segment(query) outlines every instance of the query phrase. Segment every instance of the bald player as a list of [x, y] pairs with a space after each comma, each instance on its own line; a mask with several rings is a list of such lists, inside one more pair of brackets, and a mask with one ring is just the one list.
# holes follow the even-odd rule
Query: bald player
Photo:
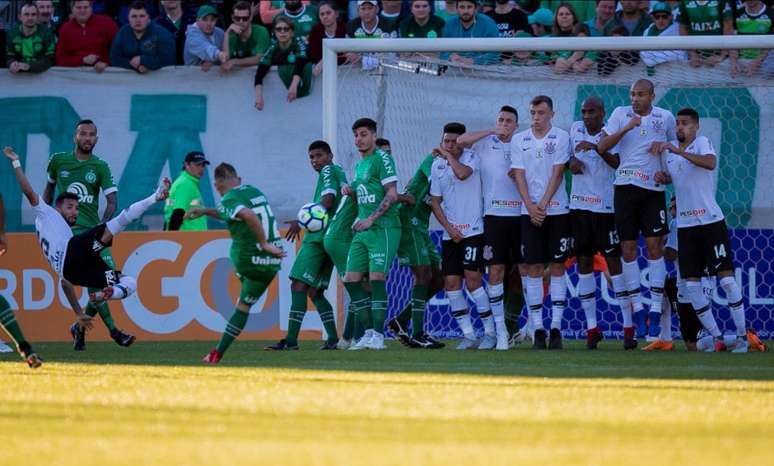
[[[641, 78], [631, 86], [630, 93], [631, 105], [616, 108], [602, 130], [602, 137], [597, 145], [597, 152], [603, 154], [613, 149], [619, 154], [620, 162], [615, 174], [614, 189], [614, 205], [615, 225], [620, 238], [623, 260], [623, 273], [628, 291], [626, 298], [618, 298], [622, 309], [640, 300], [640, 270], [637, 261], [637, 241], [640, 235], [644, 236], [647, 250], [651, 300], [647, 341], [655, 341], [660, 333], [660, 322], [664, 283], [666, 272], [663, 254], [664, 237], [669, 231], [667, 220], [664, 184], [656, 181], [655, 174], [663, 169], [663, 157], [651, 155], [660, 147], [660, 143], [674, 140], [676, 136], [675, 117], [667, 110], [653, 106], [655, 95], [653, 82]], [[637, 345], [633, 326], [624, 327], [624, 349], [634, 349]], [[637, 324], [639, 338], [646, 332], [644, 311], [636, 310], [634, 319]]]

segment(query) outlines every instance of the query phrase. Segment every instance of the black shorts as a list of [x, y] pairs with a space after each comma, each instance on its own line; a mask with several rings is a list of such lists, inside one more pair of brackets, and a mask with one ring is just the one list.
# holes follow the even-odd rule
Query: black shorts
[[665, 236], [669, 231], [666, 213], [666, 200], [664, 191], [655, 191], [632, 185], [615, 185], [614, 190], [615, 225], [621, 241], [636, 241], [639, 237], [640, 231], [644, 237], [656, 237]]
[[492, 265], [519, 264], [523, 262], [521, 251], [521, 216], [490, 216], [484, 216], [484, 242], [483, 259], [487, 265]]
[[442, 276], [463, 276], [465, 271], [470, 271], [483, 272], [483, 265], [482, 256], [484, 241], [484, 235], [480, 234], [463, 239], [459, 244], [449, 240], [442, 240]]
[[621, 257], [620, 241], [615, 224], [614, 213], [598, 213], [585, 210], [571, 210], [570, 214], [571, 222], [571, 231], [573, 239], [573, 250], [575, 255], [581, 257], [591, 257], [599, 252], [605, 257]]
[[733, 257], [728, 230], [725, 221], [721, 220], [710, 224], [690, 227], [678, 228], [678, 260], [681, 276], [685, 278], [697, 278], [707, 275], [714, 276], [721, 271], [734, 271]]
[[68, 243], [63, 273], [64, 278], [74, 285], [91, 288], [101, 289], [119, 282], [120, 272], [113, 269], [99, 256], [101, 251], [112, 244], [104, 244], [99, 241], [106, 227], [106, 224], [100, 224], [90, 229], [72, 237]]
[[521, 217], [521, 227], [523, 247], [524, 264], [538, 264], [563, 262], [569, 257], [571, 246], [570, 214], [560, 214], [546, 217], [542, 225], [538, 227], [532, 224], [529, 216], [525, 215]]

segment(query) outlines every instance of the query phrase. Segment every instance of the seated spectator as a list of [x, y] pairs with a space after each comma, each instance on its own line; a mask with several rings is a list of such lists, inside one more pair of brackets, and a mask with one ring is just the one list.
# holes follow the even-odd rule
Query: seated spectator
[[[611, 74], [622, 64], [632, 64], [633, 59], [631, 54], [637, 52], [623, 51], [612, 51], [599, 53], [597, 70], [600, 76], [607, 76]], [[610, 37], [629, 37], [629, 30], [623, 25], [619, 25], [609, 31], [610, 33]]]
[[382, 0], [381, 10], [379, 14], [381, 21], [391, 21], [397, 26], [409, 15], [403, 11], [403, 0]]
[[[358, 8], [358, 17], [348, 22], [346, 28], [348, 38], [366, 38], [370, 39], [377, 38], [397, 38], [398, 34], [397, 27], [394, 22], [381, 20], [378, 14], [378, 2], [375, 0], [358, 0], [357, 4]], [[369, 70], [378, 66], [378, 59], [373, 55], [367, 54], [364, 56], [354, 53], [347, 53], [346, 58], [348, 63], [358, 63], [362, 60], [362, 69]]]
[[[67, 18], [63, 11], [57, 11], [53, 2], [53, 0], [35, 0], [34, 3], [38, 10], [38, 24], [48, 27], [55, 35], [58, 34], [62, 24]], [[64, 1], [58, 3], [58, 6], [64, 7]]]
[[[680, 35], [734, 35], [734, 21], [730, 1], [726, 0], [700, 1], [681, 2], [679, 6], [679, 14], [678, 18]], [[714, 66], [724, 60], [728, 53], [724, 50], [688, 50], [689, 63], [692, 67], [709, 66]]]
[[198, 9], [196, 22], [188, 27], [186, 33], [186, 40], [184, 48], [184, 61], [185, 65], [200, 65], [203, 71], [207, 71], [214, 65], [218, 65], [225, 62], [229, 58], [221, 49], [225, 35], [223, 30], [216, 26], [217, 16], [216, 10], [212, 6], [204, 5]]
[[[514, 7], [512, 3], [508, 0], [496, 0], [495, 8], [486, 14], [495, 21], [498, 28], [499, 36], [504, 38], [515, 37], [518, 31], [531, 31], [528, 21], [527, 15], [522, 11]], [[501, 61], [508, 63], [512, 57], [511, 52], [503, 52], [500, 56]]]
[[446, 0], [440, 6], [436, 8], [435, 14], [446, 22], [450, 18], [456, 16], [456, 0]]
[[442, 37], [442, 31], [445, 25], [445, 21], [432, 13], [431, 5], [429, 0], [413, 0], [411, 3], [411, 14], [402, 20], [399, 29], [401, 38], [433, 38]]
[[541, 0], [541, 6], [550, 9], [555, 15], [558, 11], [559, 7], [564, 4], [568, 4], [572, 7], [579, 22], [585, 22], [591, 19], [595, 16], [595, 3], [589, 0]]
[[[522, 51], [515, 51], [508, 54], [510, 57], [503, 61], [507, 64], [511, 64], [515, 66], [533, 66], [546, 64], [550, 59], [544, 52]], [[529, 32], [523, 31], [517, 31], [514, 37], [517, 38], [529, 38], [534, 37]]]
[[649, 16], [640, 9], [640, 4], [639, 0], [620, 0], [621, 11], [616, 12], [612, 18], [608, 22], [605, 26], [603, 32], [605, 36], [613, 36], [612, 31], [619, 26], [625, 27], [629, 36], [642, 36], [646, 27], [651, 24], [651, 20]]
[[284, 3], [284, 8], [279, 14], [274, 17], [274, 22], [279, 17], [286, 17], [292, 20], [294, 24], [295, 37], [303, 40], [308, 46], [308, 37], [312, 29], [319, 21], [317, 7], [310, 5], [306, 5], [300, 0], [286, 0]]
[[[651, 15], [653, 22], [644, 32], [644, 36], [648, 37], [661, 36], [674, 36], [679, 35], [679, 28], [677, 23], [673, 22], [673, 12], [671, 7], [665, 2], [656, 2], [651, 9]], [[653, 66], [672, 61], [682, 61], [686, 60], [686, 52], [679, 50], [672, 51], [666, 50], [661, 51], [641, 51], [640, 56], [643, 62], [648, 68], [648, 75], [654, 74]]]
[[609, 20], [614, 16], [616, 8], [616, 0], [596, 0], [595, 9], [596, 16], [585, 22], [589, 27], [591, 37], [603, 36], [604, 27]]
[[21, 8], [18, 14], [19, 23], [7, 31], [6, 48], [6, 63], [11, 73], [28, 72], [42, 72], [53, 66], [54, 60], [56, 39], [50, 29], [38, 23], [38, 9], [34, 3], [26, 3]]
[[117, 25], [107, 16], [93, 14], [91, 0], [73, 0], [71, 19], [61, 26], [56, 51], [56, 65], [68, 67], [91, 66], [98, 72], [102, 72], [109, 64], [110, 45], [117, 31]]
[[167, 66], [173, 66], [175, 62], [175, 45], [173, 36], [165, 29], [150, 21], [150, 17], [144, 3], [136, 0], [129, 8], [128, 13], [129, 24], [122, 27], [116, 35], [113, 42], [110, 56], [112, 65], [136, 71], [141, 74]]
[[308, 60], [305, 42], [300, 38], [294, 37], [294, 22], [288, 18], [280, 16], [276, 18], [274, 28], [275, 39], [262, 58], [256, 71], [254, 82], [255, 88], [255, 107], [260, 110], [264, 109], [263, 82], [272, 65], [276, 65], [278, 74], [288, 90], [287, 101], [291, 102], [296, 99], [308, 95], [311, 89], [312, 79], [312, 66]]
[[[486, 37], [495, 38], [500, 35], [496, 24], [493, 19], [482, 13], [477, 12], [477, 2], [473, 0], [457, 0], [457, 16], [449, 19], [442, 32], [444, 38], [455, 38]], [[499, 53], [443, 53], [440, 58], [463, 64], [482, 64], [498, 62]]]
[[552, 36], [557, 37], [572, 37], [574, 34], [574, 29], [579, 21], [573, 7], [568, 3], [562, 3], [557, 9], [555, 15], [554, 22], [552, 26]]
[[528, 20], [533, 36], [538, 37], [542, 37], [549, 36], [554, 23], [554, 15], [551, 10], [544, 8], [538, 8], [533, 14], [528, 16]]
[[[557, 53], [554, 68], [555, 73], [563, 73], [570, 70], [579, 73], [586, 73], [594, 64], [598, 57], [597, 52], [591, 51], [562, 51]], [[588, 25], [581, 23], [577, 23], [573, 29], [573, 37], [590, 37], [590, 31]], [[557, 10], [557, 17], [558, 19], [564, 7], [572, 8], [569, 4], [560, 6]], [[565, 20], [561, 20], [558, 24], [562, 24]]]
[[[330, 0], [323, 0], [318, 7], [319, 18], [320, 22], [311, 30], [309, 37], [309, 48], [308, 53], [310, 62], [314, 64], [313, 71], [313, 76], [319, 76], [322, 72], [322, 64], [323, 42], [324, 38], [342, 38], [346, 37], [346, 22], [339, 20], [339, 13], [335, 6], [334, 2]], [[344, 54], [338, 54], [338, 65], [342, 65], [346, 62], [346, 58]]]
[[183, 55], [186, 37], [187, 27], [195, 21], [195, 16], [188, 13], [188, 10], [182, 8], [182, 0], [160, 0], [162, 12], [155, 22], [173, 35], [176, 49], [175, 65], [184, 65]]
[[[275, 16], [284, 11], [286, 1], [266, 0], [254, 2], [260, 4], [259, 10], [261, 22], [265, 25], [271, 25]], [[311, 2], [308, 0], [303, 0], [303, 5], [307, 5]]]
[[[744, 0], [743, 5], [738, 7], [734, 19], [736, 32], [740, 35], [755, 34], [774, 34], [774, 8], [768, 7], [762, 0]], [[774, 53], [770, 50], [762, 49], [744, 49], [737, 52], [741, 62], [737, 61], [736, 54], [731, 54], [732, 68], [732, 74], [742, 72], [750, 76], [756, 73], [764, 63], [769, 66], [764, 70], [767, 75], [774, 71], [771, 67], [774, 63]]]
[[245, 67], [257, 65], [270, 44], [269, 34], [265, 27], [258, 25], [252, 24], [252, 11], [251, 4], [246, 1], [239, 1], [232, 7], [232, 23], [226, 31], [223, 46], [223, 51], [229, 58], [221, 64], [221, 71], [229, 71], [235, 66]]

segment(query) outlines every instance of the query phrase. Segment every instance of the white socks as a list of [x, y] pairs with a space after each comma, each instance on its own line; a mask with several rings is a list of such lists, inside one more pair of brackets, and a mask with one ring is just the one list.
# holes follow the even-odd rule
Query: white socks
[[663, 257], [655, 260], [649, 260], [649, 276], [651, 300], [650, 312], [661, 313], [664, 290], [664, 285], [666, 274], [665, 262]]
[[640, 269], [636, 259], [630, 263], [622, 260], [623, 274], [628, 295], [632, 305], [634, 312], [636, 312], [642, 309], [642, 305], [640, 291]]
[[700, 321], [707, 331], [714, 337], [720, 336], [721, 334], [711, 309], [710, 303], [703, 291], [701, 283], [697, 281], [688, 281], [686, 284], [686, 288], [693, 307]]
[[622, 314], [623, 320], [623, 328], [629, 328], [633, 327], [633, 320], [631, 304], [628, 294], [625, 280], [623, 274], [619, 274], [611, 277], [612, 284], [614, 293]]
[[550, 286], [549, 290], [552, 304], [552, 310], [551, 329], [561, 329], [564, 311], [566, 306], [566, 294], [567, 290], [565, 276], [564, 275], [557, 277], [551, 276], [550, 281]]
[[486, 291], [483, 286], [470, 293], [476, 305], [480, 319], [481, 319], [484, 327], [485, 334], [493, 336], [495, 333], [495, 328], [492, 316], [492, 312], [490, 309], [490, 301]]
[[452, 291], [447, 291], [447, 296], [449, 300], [452, 314], [462, 331], [465, 338], [473, 340], [475, 336], [466, 300], [462, 290], [454, 290]]
[[542, 330], [544, 329], [542, 316], [543, 298], [543, 285], [542, 278], [538, 277], [537, 278], [527, 277], [526, 300], [529, 311], [529, 317], [533, 331]]
[[141, 217], [157, 200], [157, 193], [155, 192], [151, 196], [134, 203], [122, 211], [115, 217], [107, 222], [106, 226], [114, 236], [121, 232], [130, 224]]
[[746, 324], [744, 304], [740, 288], [734, 277], [728, 276], [721, 279], [719, 283], [720, 287], [724, 290], [727, 299], [730, 312], [736, 328], [736, 336], [746, 336]]
[[595, 294], [596, 290], [596, 281], [592, 272], [588, 274], [579, 274], [578, 287], [578, 296], [581, 301], [581, 305], [584, 312], [587, 323], [587, 329], [590, 330], [597, 327], [596, 304]]
[[497, 334], [499, 335], [503, 333], [507, 334], [507, 329], [505, 323], [504, 300], [504, 287], [502, 283], [491, 285], [488, 288], [489, 302], [492, 313]]

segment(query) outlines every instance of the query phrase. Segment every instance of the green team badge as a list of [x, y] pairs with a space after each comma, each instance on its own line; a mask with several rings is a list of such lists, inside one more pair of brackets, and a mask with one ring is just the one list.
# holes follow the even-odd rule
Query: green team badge
[[85, 176], [85, 178], [87, 182], [92, 183], [96, 182], [96, 175], [93, 171], [89, 171]]
[[290, 52], [287, 59], [289, 64], [295, 63], [296, 59], [295, 54], [291, 53]]

